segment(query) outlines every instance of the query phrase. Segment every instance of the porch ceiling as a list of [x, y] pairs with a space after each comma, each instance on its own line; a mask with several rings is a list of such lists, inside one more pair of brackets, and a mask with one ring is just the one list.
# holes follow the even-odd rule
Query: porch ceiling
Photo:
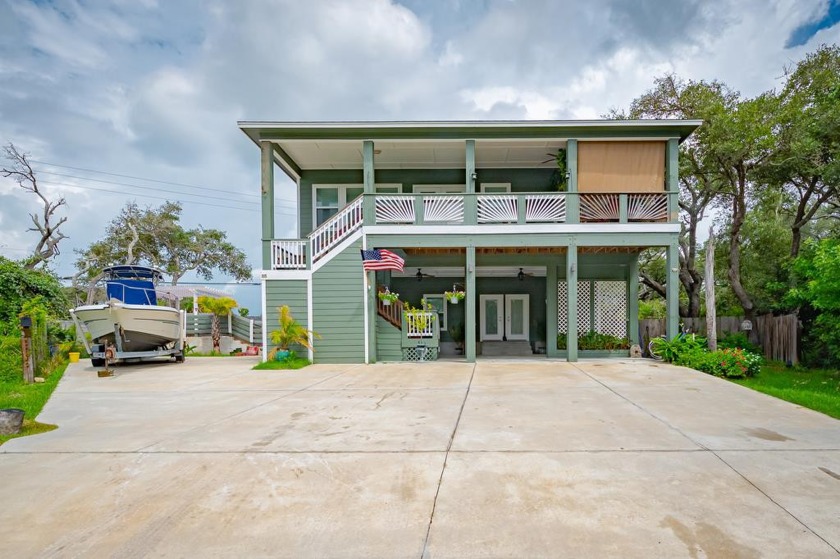
[[703, 122], [698, 120], [580, 120], [576, 121], [484, 121], [302, 122], [240, 121], [238, 126], [255, 144], [268, 140], [277, 146], [276, 158], [286, 172], [314, 169], [362, 169], [362, 141], [373, 140], [375, 148], [375, 165], [377, 169], [424, 168], [463, 168], [465, 164], [465, 139], [476, 140], [476, 163], [479, 168], [516, 168], [553, 167], [550, 154], [565, 146], [568, 137], [583, 140], [648, 140], [678, 138], [681, 142]]
[[[432, 141], [379, 141], [374, 144], [374, 165], [376, 169], [404, 169], [461, 168], [465, 166], [466, 154], [464, 140], [436, 140]], [[565, 147], [565, 140], [485, 140], [476, 142], [476, 167], [481, 168], [551, 168], [555, 165], [553, 155], [560, 149]], [[275, 142], [302, 170], [325, 169], [361, 169], [363, 164], [362, 148], [363, 142], [358, 140], [290, 140]]]

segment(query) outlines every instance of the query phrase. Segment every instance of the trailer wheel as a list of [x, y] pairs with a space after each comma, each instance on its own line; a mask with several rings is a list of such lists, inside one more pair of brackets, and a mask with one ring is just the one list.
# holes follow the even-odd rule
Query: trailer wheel
[[182, 353], [178, 354], [175, 354], [175, 362], [178, 363], [183, 363], [185, 360], [185, 355]]
[[[102, 367], [106, 365], [106, 362], [104, 358], [93, 358], [92, 356], [91, 361], [93, 367]], [[96, 344], [91, 346], [92, 352], [104, 352], [104, 345], [100, 344]]]

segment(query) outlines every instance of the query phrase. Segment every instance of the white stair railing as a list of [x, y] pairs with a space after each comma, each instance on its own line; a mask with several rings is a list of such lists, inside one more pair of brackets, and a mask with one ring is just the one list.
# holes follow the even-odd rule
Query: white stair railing
[[273, 240], [271, 244], [273, 269], [281, 270], [292, 269], [306, 269], [306, 240]]
[[361, 227], [363, 220], [363, 196], [360, 196], [346, 206], [316, 229], [309, 235], [313, 263], [317, 261], [348, 236]]

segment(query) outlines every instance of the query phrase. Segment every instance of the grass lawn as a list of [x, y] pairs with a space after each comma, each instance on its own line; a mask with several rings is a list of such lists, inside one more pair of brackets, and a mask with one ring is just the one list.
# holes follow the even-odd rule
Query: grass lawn
[[790, 402], [818, 411], [835, 418], [840, 419], [840, 370], [831, 370], [788, 368], [779, 363], [769, 363], [762, 367], [760, 374], [752, 378], [738, 379], [731, 379], [736, 383]]
[[261, 362], [252, 368], [254, 370], [283, 370], [300, 369], [311, 364], [307, 359], [299, 358], [295, 357], [295, 358], [278, 361], [270, 360], [265, 362]]
[[66, 361], [47, 376], [45, 382], [27, 385], [20, 381], [6, 381], [0, 382], [0, 408], [4, 409], [11, 408], [16, 408], [25, 410], [24, 422], [21, 430], [18, 434], [0, 436], [0, 445], [12, 438], [36, 434], [56, 429], [57, 425], [38, 423], [35, 419], [41, 411], [60, 380], [67, 366]]

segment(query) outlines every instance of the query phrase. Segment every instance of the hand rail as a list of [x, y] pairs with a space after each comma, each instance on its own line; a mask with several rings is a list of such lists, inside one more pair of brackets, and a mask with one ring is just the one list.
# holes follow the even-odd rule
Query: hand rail
[[313, 264], [349, 235], [361, 227], [363, 220], [363, 195], [360, 195], [336, 214], [323, 223], [308, 236], [311, 244], [311, 260]]
[[271, 243], [271, 249], [273, 269], [306, 269], [306, 250], [308, 242], [304, 239], [298, 239], [296, 240], [273, 240]]

